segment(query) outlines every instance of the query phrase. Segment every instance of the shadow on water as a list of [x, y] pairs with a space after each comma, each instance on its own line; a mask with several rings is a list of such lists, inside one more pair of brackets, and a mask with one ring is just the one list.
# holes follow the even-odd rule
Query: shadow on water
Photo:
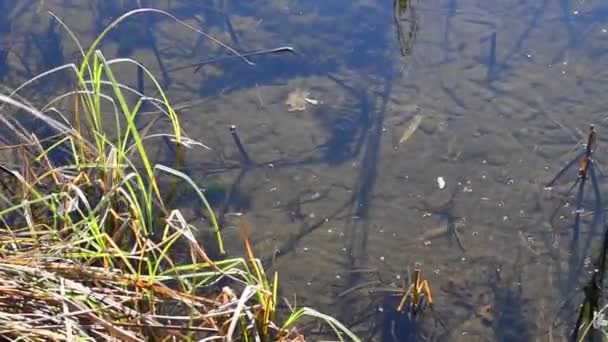
[[505, 279], [500, 264], [495, 268], [496, 272], [490, 280], [490, 288], [493, 295], [493, 302], [491, 305], [489, 315], [494, 317], [491, 326], [498, 341], [530, 341], [533, 336], [533, 332], [536, 328], [530, 314], [526, 312], [529, 302], [523, 295], [523, 291], [525, 284], [522, 274], [520, 258], [521, 256], [521, 248], [518, 252], [513, 268], [513, 276], [516, 280], [509, 279]]
[[411, 54], [415, 44], [416, 36], [420, 27], [419, 22], [419, 18], [416, 12], [415, 7], [410, 0], [394, 0], [393, 9], [393, 19], [396, 32], [397, 40], [400, 50], [402, 56], [407, 56]]
[[[383, 36], [387, 23], [375, 20], [382, 17], [384, 13], [371, 6], [368, 11], [353, 11], [352, 15], [365, 17], [349, 18], [353, 22], [370, 23], [365, 25], [358, 25], [348, 28], [336, 27], [332, 20], [323, 21], [314, 26], [310, 26], [306, 22], [296, 21], [290, 22], [287, 32], [307, 32], [309, 36], [325, 36], [329, 31], [337, 35], [356, 35], [359, 39], [341, 41], [349, 47], [350, 52], [343, 55], [340, 61], [326, 58], [306, 49], [306, 45], [282, 38], [267, 42], [268, 46], [249, 47], [241, 36], [255, 34], [256, 27], [238, 30], [233, 29], [232, 18], [240, 16], [258, 16], [265, 11], [252, 4], [243, 4], [232, 5], [228, 14], [226, 9], [220, 8], [211, 9], [204, 6], [190, 5], [175, 9], [177, 15], [181, 20], [190, 19], [202, 22], [192, 15], [198, 7], [208, 21], [200, 25], [206, 27], [213, 22], [228, 30], [232, 44], [243, 52], [259, 49], [269, 49], [287, 45], [293, 46], [297, 52], [296, 56], [282, 55], [261, 55], [250, 58], [256, 66], [245, 65], [237, 60], [220, 61], [214, 66], [222, 68], [222, 72], [220, 76], [208, 75], [195, 89], [193, 85], [183, 85], [206, 97], [221, 93], [226, 93], [259, 85], [282, 84], [287, 80], [318, 75], [324, 76], [337, 72], [340, 67], [348, 66], [357, 69], [366, 69], [375, 74], [382, 74], [383, 65], [369, 62], [377, 57], [371, 54], [385, 50], [386, 41]], [[350, 2], [336, 2], [329, 5], [324, 3], [318, 10], [326, 13], [319, 13], [330, 17], [346, 10], [350, 11]], [[228, 55], [223, 50], [219, 55], [209, 53], [206, 40], [202, 40], [195, 46], [201, 61]], [[272, 31], [280, 20], [267, 24]], [[368, 22], [370, 17], [374, 18], [372, 22]], [[296, 16], [292, 14], [283, 14], [289, 16]]]
[[[449, 298], [450, 305], [442, 309], [443, 317], [448, 318], [448, 331], [452, 338], [461, 333], [465, 334], [474, 341], [476, 336], [488, 338], [488, 334], [498, 341], [531, 341], [538, 328], [538, 317], [530, 313], [532, 300], [525, 296], [524, 290], [528, 289], [526, 280], [523, 273], [526, 266], [523, 261], [522, 249], [518, 247], [512, 270], [503, 269], [500, 262], [493, 258], [489, 260], [478, 259], [475, 268], [468, 270], [462, 270], [463, 277], [457, 281], [451, 279], [442, 290]], [[464, 317], [458, 314], [459, 308], [464, 309]], [[470, 328], [465, 328], [466, 323]], [[475, 324], [471, 322], [480, 322]]]
[[[385, 76], [383, 90], [380, 95], [378, 105], [371, 101], [363, 93], [362, 108], [369, 108], [369, 116], [365, 116], [362, 122], [367, 123], [363, 127], [365, 134], [365, 140], [360, 142], [362, 149], [361, 161], [349, 215], [346, 221], [348, 228], [347, 260], [344, 267], [351, 271], [345, 285], [346, 292], [361, 285], [364, 280], [363, 275], [355, 270], [364, 266], [367, 258], [367, 247], [370, 224], [368, 213], [373, 197], [373, 193], [377, 178], [384, 119], [387, 109], [388, 99], [390, 98], [394, 80], [392, 75], [389, 71]], [[416, 323], [408, 315], [397, 312], [392, 299], [388, 295], [384, 300], [383, 307], [385, 308], [381, 326], [382, 341], [416, 341], [418, 334]], [[360, 299], [357, 295], [346, 295], [340, 300], [341, 308], [340, 317], [351, 324], [356, 326], [356, 316], [350, 311]], [[376, 312], [373, 307], [370, 312]]]
[[[547, 184], [546, 188], [549, 193], [553, 191], [552, 187], [557, 186], [558, 196], [562, 198], [557, 207], [550, 215], [549, 222], [553, 225], [558, 225], [556, 217], [565, 210], [572, 210], [571, 215], [563, 215], [559, 217], [573, 217], [572, 221], [567, 220], [567, 230], [572, 232], [568, 247], [569, 251], [568, 270], [565, 275], [566, 279], [562, 288], [563, 297], [569, 298], [585, 273], [585, 263], [592, 248], [592, 243], [600, 234], [605, 221], [605, 212], [596, 170], [597, 166], [591, 155], [596, 148], [597, 135], [595, 126], [591, 125], [587, 139], [584, 151], [579, 154], [557, 173]], [[568, 200], [573, 200], [573, 211], [570, 207]], [[566, 191], [560, 190], [562, 188], [568, 189]]]
[[[584, 336], [604, 302], [602, 294], [607, 242], [605, 234], [605, 210], [596, 172], [598, 165], [591, 155], [596, 150], [596, 133], [595, 126], [591, 125], [584, 151], [579, 154], [556, 174], [554, 178], [548, 183], [550, 190], [553, 185], [559, 184], [561, 179], [571, 179], [570, 184], [561, 187], [569, 189], [565, 192], [566, 198], [574, 196], [574, 204], [572, 230], [572, 238], [569, 245], [570, 256], [568, 262], [568, 269], [565, 282], [561, 289], [562, 295], [565, 298], [558, 314], [563, 321], [573, 324], [572, 334], [572, 340], [581, 341], [576, 335]], [[591, 278], [587, 284], [582, 286], [583, 300], [580, 306], [576, 323], [569, 319], [574, 316], [575, 304], [582, 281], [588, 273], [585, 269], [591, 263], [593, 244], [603, 232], [604, 236], [603, 243], [591, 273]], [[598, 340], [600, 333], [593, 328], [585, 340], [594, 341]], [[559, 206], [551, 215], [552, 225], [557, 212], [563, 207], [568, 207], [562, 201]], [[585, 184], [593, 189], [586, 191]], [[575, 196], [570, 194], [576, 190]], [[592, 216], [586, 219], [582, 216]], [[592, 196], [587, 195], [591, 192]]]
[[[300, 240], [307, 236], [328, 222], [349, 217], [364, 218], [368, 208], [375, 175], [382, 127], [382, 113], [378, 114], [380, 121], [376, 121], [371, 130], [369, 124], [369, 115], [373, 115], [374, 106], [370, 104], [366, 92], [358, 92], [335, 77], [329, 76], [332, 80], [341, 85], [351, 93], [359, 94], [360, 108], [360, 116], [349, 119], [337, 119], [339, 123], [343, 121], [348, 122], [347, 130], [342, 126], [336, 126], [334, 122], [329, 122], [330, 137], [327, 143], [321, 146], [324, 156], [320, 163], [339, 164], [357, 157], [360, 153], [361, 147], [366, 145], [360, 171], [358, 190], [344, 203], [336, 210], [325, 218], [307, 225], [304, 222], [299, 231], [292, 235], [276, 250], [280, 251], [271, 258], [265, 260], [266, 265], [272, 262], [277, 258], [283, 256], [292, 251]], [[351, 252], [356, 248], [360, 251], [365, 249], [365, 233], [362, 237], [356, 234], [351, 236]], [[385, 92], [382, 112], [386, 109], [386, 101], [389, 93]], [[352, 244], [364, 244], [356, 247]], [[359, 243], [355, 242], [360, 239]], [[360, 224], [356, 222], [352, 224]]]
[[355, 100], [352, 108], [350, 107], [338, 113], [337, 118], [324, 114], [323, 110], [317, 113], [317, 119], [321, 121], [329, 135], [326, 143], [321, 146], [325, 161], [331, 165], [337, 165], [349, 160], [359, 155], [363, 145], [366, 140], [371, 118], [374, 108], [372, 104], [370, 104], [368, 95], [364, 91], [355, 89], [350, 86], [336, 77], [327, 76], [332, 80], [349, 92]]
[[65, 64], [65, 59], [64, 54], [62, 37], [61, 32], [62, 28], [56, 20], [51, 20], [46, 30], [41, 35], [31, 34], [28, 35], [28, 39], [36, 50], [39, 57], [36, 62], [36, 73], [40, 73]]
[[419, 341], [419, 331], [418, 322], [410, 317], [410, 315], [406, 312], [407, 310], [400, 312], [396, 310], [399, 304], [399, 297], [386, 295], [382, 307], [382, 313], [381, 334], [380, 342], [414, 342]]
[[353, 287], [341, 293], [338, 297], [354, 296], [369, 304], [360, 307], [360, 311], [350, 315], [355, 318], [350, 321], [351, 326], [360, 328], [362, 332], [360, 336], [364, 341], [399, 342], [432, 341], [443, 341], [450, 331], [441, 317], [429, 301], [431, 290], [428, 281], [420, 278], [419, 268], [415, 270], [408, 281], [403, 283], [403, 287], [399, 287], [383, 278], [381, 272], [371, 270], [361, 270], [361, 274], [367, 274], [369, 280], [377, 276], [375, 280], [360, 283]]
[[[380, 94], [378, 104], [364, 95], [361, 104], [361, 108], [369, 108], [368, 114], [360, 118], [365, 136], [365, 141], [361, 140], [359, 145], [363, 148], [359, 171], [355, 188], [351, 211], [351, 215], [346, 223], [349, 227], [347, 236], [348, 240], [346, 268], [351, 271], [344, 287], [350, 289], [360, 286], [364, 278], [361, 273], [353, 271], [364, 266], [367, 258], [367, 247], [370, 224], [368, 213], [373, 197], [374, 190], [377, 180], [382, 138], [384, 129], [384, 120], [391, 95], [395, 76], [393, 70], [384, 70], [384, 87]], [[416, 341], [419, 334], [417, 330], [417, 323], [408, 315], [394, 310], [397, 307], [390, 296], [386, 296], [383, 303], [384, 311], [381, 327], [382, 342], [403, 341]], [[418, 19], [414, 8], [410, 1], [394, 0], [392, 18], [396, 33], [397, 44], [403, 57], [410, 55], [414, 47], [415, 39], [418, 29]], [[359, 299], [358, 296], [344, 296], [341, 302], [342, 309], [340, 315], [345, 321], [354, 319], [351, 309]], [[403, 21], [409, 24], [407, 34], [402, 25]], [[407, 20], [402, 18], [408, 14]], [[403, 62], [410, 63], [409, 59]]]
[[[149, 29], [154, 29], [154, 25], [159, 22], [159, 16], [152, 14], [134, 16], [125, 20], [108, 33], [107, 39], [118, 44], [117, 55], [121, 57], [128, 57], [132, 55], [135, 50], [143, 48], [151, 48], [154, 44], [153, 37], [150, 33]], [[95, 25], [96, 33], [99, 34], [106, 28], [109, 23], [129, 11], [139, 8], [138, 1], [134, 0], [128, 0], [126, 1], [95, 1], [90, 4], [95, 14]]]
[[[606, 258], [608, 251], [608, 231], [606, 223], [604, 221], [604, 232], [603, 241], [596, 260], [595, 261], [595, 267], [588, 282], [583, 288], [583, 298], [578, 310], [578, 315], [572, 330], [571, 341], [580, 341], [584, 339], [586, 341], [603, 341], [602, 337], [605, 332], [599, 329], [591, 328], [598, 317], [598, 313], [603, 310], [606, 303], [606, 295], [604, 283], [606, 268]], [[600, 318], [605, 319], [605, 313], [604, 316]]]
[[[540, 4], [536, 3], [522, 2], [513, 11], [517, 13], [522, 12], [528, 13], [521, 18], [530, 17], [524, 30], [517, 36], [509, 49], [499, 54], [497, 51], [497, 46], [504, 46], [500, 44], [503, 35], [512, 37], [511, 32], [499, 32], [497, 28], [497, 23], [493, 21], [482, 19], [465, 19], [466, 23], [474, 24], [485, 28], [488, 32], [478, 41], [481, 45], [481, 54], [478, 63], [486, 65], [486, 82], [491, 83], [498, 80], [502, 77], [506, 76], [508, 71], [512, 68], [512, 64], [521, 57], [525, 53], [524, 49], [526, 42], [530, 39], [533, 32], [538, 29], [543, 20], [546, 8], [550, 4], [549, 0], [543, 0]], [[458, 5], [458, 0], [451, 0], [448, 4], [445, 17], [446, 18], [444, 35], [443, 48], [445, 54], [444, 59], [440, 64], [444, 64], [452, 62], [456, 59], [451, 56], [451, 52], [455, 52], [464, 48], [464, 45], [455, 50], [451, 46], [451, 40], [452, 22], [457, 13]]]
[[9, 15], [11, 7], [9, 5], [10, 1], [0, 1], [0, 78], [4, 78], [9, 72], [9, 67], [7, 63], [7, 59], [12, 47], [14, 38], [13, 39], [10, 33], [11, 31], [11, 26], [12, 18], [9, 18]]
[[[530, 11], [531, 12], [530, 19], [526, 28], [516, 39], [510, 50], [504, 55], [502, 62], [498, 63], [496, 71], [500, 74], [503, 70], [507, 70], [514, 59], [521, 57], [526, 42], [530, 37], [534, 30], [538, 29], [539, 26], [546, 11], [546, 7], [551, 2], [548, 0], [543, 0], [542, 4], [536, 4], [532, 5]], [[498, 74], [494, 76], [498, 77]]]
[[[148, 13], [141, 15], [132, 16], [123, 21], [109, 32], [106, 39], [117, 44], [117, 57], [131, 57], [139, 49], [150, 50], [156, 60], [157, 65], [162, 75], [161, 84], [163, 88], [169, 87], [171, 81], [167, 67], [165, 65], [165, 54], [159, 49], [156, 35], [161, 32], [160, 27], [168, 18], [155, 13]], [[95, 1], [90, 4], [93, 10], [95, 17], [95, 26], [96, 34], [101, 33], [109, 23], [127, 12], [143, 7], [141, 1], [137, 0], [128, 0], [126, 1]]]

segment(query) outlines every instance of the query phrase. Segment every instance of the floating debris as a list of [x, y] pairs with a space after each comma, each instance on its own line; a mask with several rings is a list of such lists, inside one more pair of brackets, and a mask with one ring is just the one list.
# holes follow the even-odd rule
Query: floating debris
[[303, 111], [307, 109], [307, 104], [317, 105], [321, 103], [320, 101], [309, 97], [311, 92], [303, 90], [297, 87], [296, 89], [289, 93], [287, 99], [285, 103], [289, 112], [299, 111]]
[[303, 99], [308, 103], [313, 105], [317, 105], [320, 104], [320, 101], [318, 100], [306, 97]]
[[418, 128], [422, 120], [422, 115], [415, 115], [411, 121], [407, 128], [403, 133], [399, 141], [399, 145], [404, 143], [412, 137], [415, 132]]
[[439, 189], [444, 189], [446, 184], [446, 183], [443, 177], [438, 177], [437, 180], [437, 182]]
[[494, 323], [496, 316], [495, 310], [494, 309], [492, 305], [483, 305], [478, 308], [476, 313], [486, 324], [490, 324]]

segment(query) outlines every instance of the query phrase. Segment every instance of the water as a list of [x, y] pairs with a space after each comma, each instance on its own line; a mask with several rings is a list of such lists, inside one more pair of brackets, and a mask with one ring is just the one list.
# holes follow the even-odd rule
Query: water
[[[448, 341], [560, 339], [573, 321], [564, 319], [563, 300], [567, 295], [571, 208], [560, 210], [556, 224], [550, 225], [548, 216], [557, 203], [546, 195], [542, 187], [574, 156], [573, 147], [586, 136], [589, 123], [597, 124], [600, 146], [597, 156], [602, 163], [608, 69], [605, 60], [608, 31], [608, 7], [599, 1], [402, 1], [397, 15], [392, 1], [307, 1], [283, 0], [233, 1], [140, 1], [144, 6], [163, 9], [242, 52], [290, 45], [298, 52], [252, 56], [253, 67], [236, 58], [206, 65], [197, 73], [184, 65], [231, 54], [225, 49], [159, 14], [131, 18], [102, 44], [106, 57], [130, 57], [140, 60], [155, 73], [178, 108], [187, 135], [213, 148], [187, 150], [186, 172], [215, 191], [214, 202], [223, 219], [229, 251], [238, 254], [241, 248], [235, 212], [242, 212], [249, 223], [254, 248], [270, 270], [280, 272], [283, 297], [297, 293], [297, 304], [311, 306], [342, 319], [366, 340], [381, 340], [386, 296], [370, 288], [401, 286], [416, 262], [432, 288], [436, 312], [448, 328], [435, 327], [430, 315], [421, 325], [428, 338]], [[85, 45], [111, 20], [137, 5], [137, 1], [38, 1], [0, 2], [3, 10], [0, 59], [2, 84], [14, 87], [44, 70], [72, 61], [77, 52], [75, 45], [45, 11], [51, 10], [64, 19]], [[240, 157], [228, 129], [234, 123], [256, 167], [242, 171], [223, 167], [238, 162]], [[71, 85], [69, 78], [56, 76], [28, 92], [37, 99], [59, 93]], [[306, 110], [289, 112], [285, 100], [298, 88], [319, 104], [306, 103]], [[452, 234], [421, 240], [425, 233], [447, 222], [459, 232], [462, 249]], [[398, 142], [415, 114], [423, 117], [416, 133], [402, 145]], [[160, 162], [172, 163], [172, 155], [165, 144], [153, 146]], [[188, 197], [177, 200], [191, 220], [200, 216]], [[123, 81], [136, 86], [138, 73], [131, 67], [119, 70]], [[438, 189], [437, 176], [446, 179], [446, 189]]]

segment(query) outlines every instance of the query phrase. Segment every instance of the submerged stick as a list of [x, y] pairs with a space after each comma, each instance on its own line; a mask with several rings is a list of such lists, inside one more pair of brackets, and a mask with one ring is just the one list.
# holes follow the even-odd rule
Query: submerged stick
[[408, 126], [404, 131], [401, 137], [398, 142], [398, 146], [404, 143], [410, 139], [416, 131], [418, 128], [423, 118], [422, 115], [415, 115]]
[[586, 178], [588, 169], [589, 169], [592, 158], [591, 157], [593, 152], [595, 148], [596, 140], [596, 133], [594, 125], [590, 125], [590, 128], [586, 146], [584, 151], [580, 153], [558, 172], [551, 181], [547, 183], [546, 187], [551, 187], [572, 167], [578, 162], [579, 164], [578, 173], [579, 179]]
[[253, 163], [251, 159], [246, 151], [238, 134], [235, 125], [231, 125], [230, 127], [230, 131], [234, 141], [241, 155], [246, 166], [249, 166], [253, 164]]

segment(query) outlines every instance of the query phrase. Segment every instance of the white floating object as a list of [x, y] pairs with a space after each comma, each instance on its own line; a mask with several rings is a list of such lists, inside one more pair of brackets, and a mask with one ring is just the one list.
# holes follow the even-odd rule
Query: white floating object
[[318, 100], [306, 97], [305, 96], [304, 101], [305, 101], [310, 104], [315, 105], [321, 104], [320, 103], [320, 101]]
[[437, 180], [437, 182], [439, 189], [444, 189], [446, 184], [446, 183], [443, 177], [438, 177]]

